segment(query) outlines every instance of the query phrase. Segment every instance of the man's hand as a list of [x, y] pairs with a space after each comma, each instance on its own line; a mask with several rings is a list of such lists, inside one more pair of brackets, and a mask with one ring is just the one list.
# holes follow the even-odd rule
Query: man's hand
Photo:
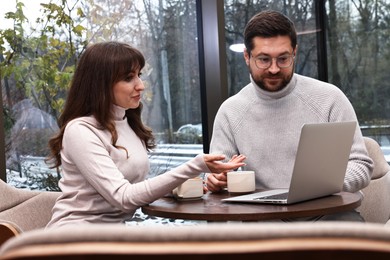
[[[229, 170], [225, 170], [227, 171], [220, 172], [212, 171], [213, 173], [208, 174], [206, 180], [206, 186], [209, 191], [214, 192], [218, 192], [225, 188], [227, 185], [227, 173]], [[243, 164], [240, 166], [246, 165], [242, 163], [243, 161], [247, 158], [243, 155], [235, 155], [229, 160], [228, 164], [231, 163], [235, 164], [237, 163], [241, 163]], [[233, 169], [229, 169], [231, 170], [235, 170], [239, 167]]]
[[218, 192], [222, 190], [226, 187], [227, 187], [227, 172], [216, 174], [218, 173], [211, 173], [207, 175], [206, 182], [206, 186], [208, 191], [214, 192]]

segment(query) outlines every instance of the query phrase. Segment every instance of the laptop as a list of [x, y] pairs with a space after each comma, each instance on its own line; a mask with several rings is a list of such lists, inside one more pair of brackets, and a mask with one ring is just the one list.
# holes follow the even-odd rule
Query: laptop
[[357, 124], [354, 120], [346, 122], [337, 122], [304, 124], [302, 128], [294, 165], [289, 189], [275, 189], [222, 199], [222, 201], [227, 202], [262, 203], [283, 204], [291, 204], [334, 194], [342, 190], [344, 180], [354, 135]]

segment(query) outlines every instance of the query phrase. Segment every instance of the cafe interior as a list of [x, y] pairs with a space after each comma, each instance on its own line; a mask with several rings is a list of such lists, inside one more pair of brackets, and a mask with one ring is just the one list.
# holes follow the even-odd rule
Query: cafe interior
[[[388, 69], [390, 65], [390, 0], [324, 0], [196, 0], [192, 1], [170, 0], [92, 0], [42, 0], [32, 1], [12, 0], [10, 6], [1, 13], [0, 34], [1, 54], [0, 69], [2, 98], [0, 120], [0, 259], [129, 259], [133, 257], [152, 259], [210, 259], [214, 257], [256, 259], [390, 259], [390, 83]], [[226, 203], [221, 200], [231, 195], [227, 190], [221, 194], [206, 193], [183, 199], [184, 187], [178, 187], [173, 193], [177, 196], [165, 197], [139, 209], [143, 217], [130, 224], [87, 224], [45, 229], [52, 215], [52, 208], [61, 191], [57, 185], [61, 173], [45, 166], [44, 161], [48, 138], [59, 129], [54, 123], [62, 109], [54, 104], [61, 104], [66, 95], [60, 81], [51, 81], [55, 76], [44, 78], [39, 62], [49, 44], [42, 35], [57, 35], [57, 42], [72, 43], [73, 57], [78, 57], [86, 43], [113, 40], [125, 41], [140, 48], [147, 60], [142, 79], [145, 85], [143, 119], [153, 130], [159, 152], [150, 155], [151, 167], [150, 177], [160, 174], [202, 152], [209, 153], [215, 115], [223, 101], [239, 92], [249, 81], [249, 73], [244, 59], [243, 31], [246, 23], [255, 13], [269, 9], [280, 11], [291, 18], [297, 29], [299, 49], [295, 61], [295, 73], [335, 84], [346, 94], [355, 109], [368, 154], [375, 164], [369, 185], [355, 194], [342, 192], [325, 197], [287, 205]], [[351, 209], [359, 211], [365, 222], [333, 221], [275, 221], [287, 217], [305, 217], [338, 212]], [[12, 52], [18, 59], [13, 66], [3, 60]], [[38, 81], [57, 86], [48, 92], [39, 85]], [[76, 65], [62, 63], [66, 59], [60, 59], [57, 68]], [[202, 181], [187, 186], [189, 190], [198, 185], [203, 189]], [[31, 120], [32, 111], [39, 111], [39, 116]], [[189, 132], [179, 131], [182, 126], [191, 127]], [[19, 18], [21, 10], [28, 21]], [[67, 23], [57, 17], [70, 17]], [[60, 69], [55, 69], [52, 75], [60, 75]], [[60, 50], [60, 44], [52, 49]], [[65, 76], [63, 82], [70, 82]]]

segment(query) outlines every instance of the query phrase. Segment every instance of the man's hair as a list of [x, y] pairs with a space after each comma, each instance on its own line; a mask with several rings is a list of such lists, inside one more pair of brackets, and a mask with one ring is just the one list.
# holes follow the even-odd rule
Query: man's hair
[[290, 39], [292, 48], [295, 49], [297, 42], [297, 36], [295, 27], [292, 21], [286, 16], [279, 12], [271, 10], [267, 10], [258, 13], [251, 18], [247, 24], [244, 31], [244, 42], [248, 53], [252, 52], [253, 46], [253, 38], [258, 37], [269, 38], [279, 36], [288, 36]]

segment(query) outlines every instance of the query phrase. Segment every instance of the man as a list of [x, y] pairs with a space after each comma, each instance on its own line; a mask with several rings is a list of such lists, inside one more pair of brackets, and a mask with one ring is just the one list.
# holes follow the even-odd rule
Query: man
[[[347, 121], [358, 121], [355, 112], [350, 102], [340, 89], [333, 85], [300, 75], [294, 73], [295, 59], [297, 52], [297, 37], [294, 25], [287, 16], [275, 11], [265, 11], [257, 14], [249, 21], [244, 31], [245, 45], [244, 58], [249, 69], [251, 82], [238, 93], [225, 101], [221, 106], [215, 118], [213, 134], [210, 146], [210, 153], [222, 153], [229, 157], [239, 153], [247, 156], [246, 165], [242, 170], [254, 170], [256, 174], [256, 186], [261, 189], [278, 188], [288, 188], [291, 176], [302, 124], [309, 123]], [[356, 192], [367, 186], [370, 180], [373, 166], [373, 162], [368, 156], [360, 129], [357, 127], [354, 138], [343, 187], [343, 191]], [[206, 180], [207, 188], [213, 192], [217, 192], [226, 187], [226, 173], [219, 174], [208, 174]], [[325, 219], [364, 221], [358, 212], [354, 211], [343, 214], [338, 214], [330, 216], [318, 216], [314, 220]]]

